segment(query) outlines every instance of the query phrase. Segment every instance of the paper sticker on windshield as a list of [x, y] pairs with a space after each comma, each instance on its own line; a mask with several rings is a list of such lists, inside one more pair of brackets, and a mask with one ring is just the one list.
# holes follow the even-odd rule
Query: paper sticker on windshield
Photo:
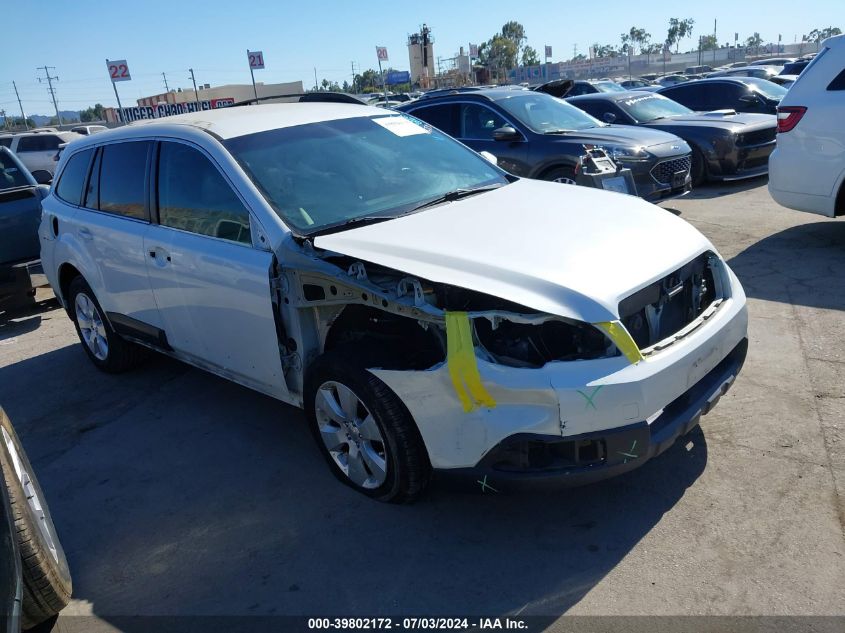
[[388, 116], [384, 117], [372, 118], [373, 121], [396, 135], [401, 137], [422, 134], [428, 134], [429, 131], [402, 116]]

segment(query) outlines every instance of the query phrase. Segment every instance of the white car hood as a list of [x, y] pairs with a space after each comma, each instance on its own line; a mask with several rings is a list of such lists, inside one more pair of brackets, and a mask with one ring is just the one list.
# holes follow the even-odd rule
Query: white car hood
[[636, 197], [589, 188], [523, 179], [502, 188], [385, 222], [316, 237], [314, 246], [436, 282], [449, 284], [491, 295], [547, 313], [592, 322], [617, 320], [619, 300], [672, 272], [707, 249], [716, 250], [696, 229], [671, 213]]

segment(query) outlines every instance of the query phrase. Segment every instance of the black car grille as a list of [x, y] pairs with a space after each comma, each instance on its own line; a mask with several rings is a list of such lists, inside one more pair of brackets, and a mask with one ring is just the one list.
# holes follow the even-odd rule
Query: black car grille
[[737, 146], [742, 147], [759, 145], [775, 141], [776, 135], [776, 127], [772, 126], [773, 127], [744, 133], [737, 135], [736, 140]]
[[712, 267], [717, 258], [712, 252], [706, 252], [679, 269], [622, 300], [619, 305], [619, 313], [623, 323], [640, 349], [645, 349], [673, 335], [696, 319], [718, 296]]
[[665, 184], [672, 184], [674, 174], [682, 171], [688, 174], [691, 167], [691, 160], [690, 156], [686, 156], [680, 158], [663, 161], [656, 164], [651, 170], [651, 175], [658, 183]]

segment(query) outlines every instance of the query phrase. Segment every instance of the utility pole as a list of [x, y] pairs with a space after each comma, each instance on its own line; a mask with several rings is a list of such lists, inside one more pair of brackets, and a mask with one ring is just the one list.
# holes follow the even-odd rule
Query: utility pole
[[573, 59], [574, 61], [577, 56], [577, 48], [578, 48], [577, 44], [574, 44], [573, 47]]
[[48, 84], [48, 88], [54, 105], [59, 126], [63, 124], [56, 100], [55, 91], [52, 85], [52, 80], [59, 80], [59, 76], [51, 76], [49, 72], [50, 69], [55, 70], [55, 67], [49, 67], [45, 65], [44, 67], [40, 67], [36, 70], [44, 69], [46, 77], [44, 78], [38, 77], [39, 84], [40, 83], [46, 80]]
[[191, 67], [189, 70], [191, 77], [195, 93], [197, 108], [200, 109], [200, 102], [196, 83], [195, 78], [194, 71]]
[[352, 92], [358, 92], [356, 91], [355, 82], [355, 65], [354, 60], [352, 63], [351, 61], [352, 75]]
[[163, 79], [166, 90], [166, 92], [169, 92], [169, 87], [167, 81], [165, 72], [160, 73], [162, 74]]
[[25, 128], [25, 130], [28, 130], [28, 126], [25, 115], [19, 95], [15, 82], [13, 81], [13, 85], [16, 96], [20, 107], [21, 113]]
[[319, 90], [316, 67], [314, 67], [315, 88], [315, 92]]
[[717, 21], [718, 20], [714, 19], [714, 36], [713, 45], [714, 43], [713, 52], [713, 61], [715, 64], [716, 58], [716, 50], [718, 46], [717, 39]]

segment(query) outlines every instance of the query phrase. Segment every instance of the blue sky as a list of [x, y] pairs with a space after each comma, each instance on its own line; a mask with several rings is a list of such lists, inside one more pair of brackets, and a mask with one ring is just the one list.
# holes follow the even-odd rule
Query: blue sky
[[[488, 40], [507, 20], [517, 20], [524, 25], [529, 43], [542, 54], [544, 44], [553, 46], [553, 61], [570, 59], [575, 45], [583, 53], [592, 42], [619, 44], [619, 34], [633, 26], [644, 27], [656, 42], [665, 38], [669, 17], [694, 18], [695, 34], [712, 32], [714, 19], [718, 19], [718, 40], [725, 43], [738, 31], [741, 40], [758, 30], [765, 41], [776, 41], [779, 33], [786, 44], [817, 27], [836, 26], [845, 29], [845, 2], [841, 0], [710, 0], [703, 2], [612, 0], [583, 2], [474, 0], [409, 2], [400, 0], [359, 2], [335, 0], [252, 2], [171, 0], [159, 1], [41, 0], [36, 16], [3, 31], [3, 60], [0, 64], [0, 108], [18, 114], [11, 81], [16, 80], [27, 114], [51, 114], [52, 107], [45, 84], [38, 84], [36, 66], [53, 65], [60, 109], [82, 109], [97, 102], [116, 105], [104, 59], [127, 59], [133, 79], [118, 85], [125, 106], [140, 97], [163, 92], [162, 72], [166, 72], [170, 88], [191, 86], [187, 68], [194, 68], [198, 84], [249, 83], [246, 48], [264, 51], [267, 68], [256, 72], [256, 80], [270, 83], [297, 80], [313, 86], [315, 66], [318, 77], [340, 82], [351, 79], [351, 61], [359, 68], [377, 67], [375, 45], [387, 46], [393, 68], [408, 69], [406, 37], [425, 22], [433, 29], [436, 57], [453, 57], [459, 47]], [[34, 11], [32, 3], [0, 0], [0, 15]]]

